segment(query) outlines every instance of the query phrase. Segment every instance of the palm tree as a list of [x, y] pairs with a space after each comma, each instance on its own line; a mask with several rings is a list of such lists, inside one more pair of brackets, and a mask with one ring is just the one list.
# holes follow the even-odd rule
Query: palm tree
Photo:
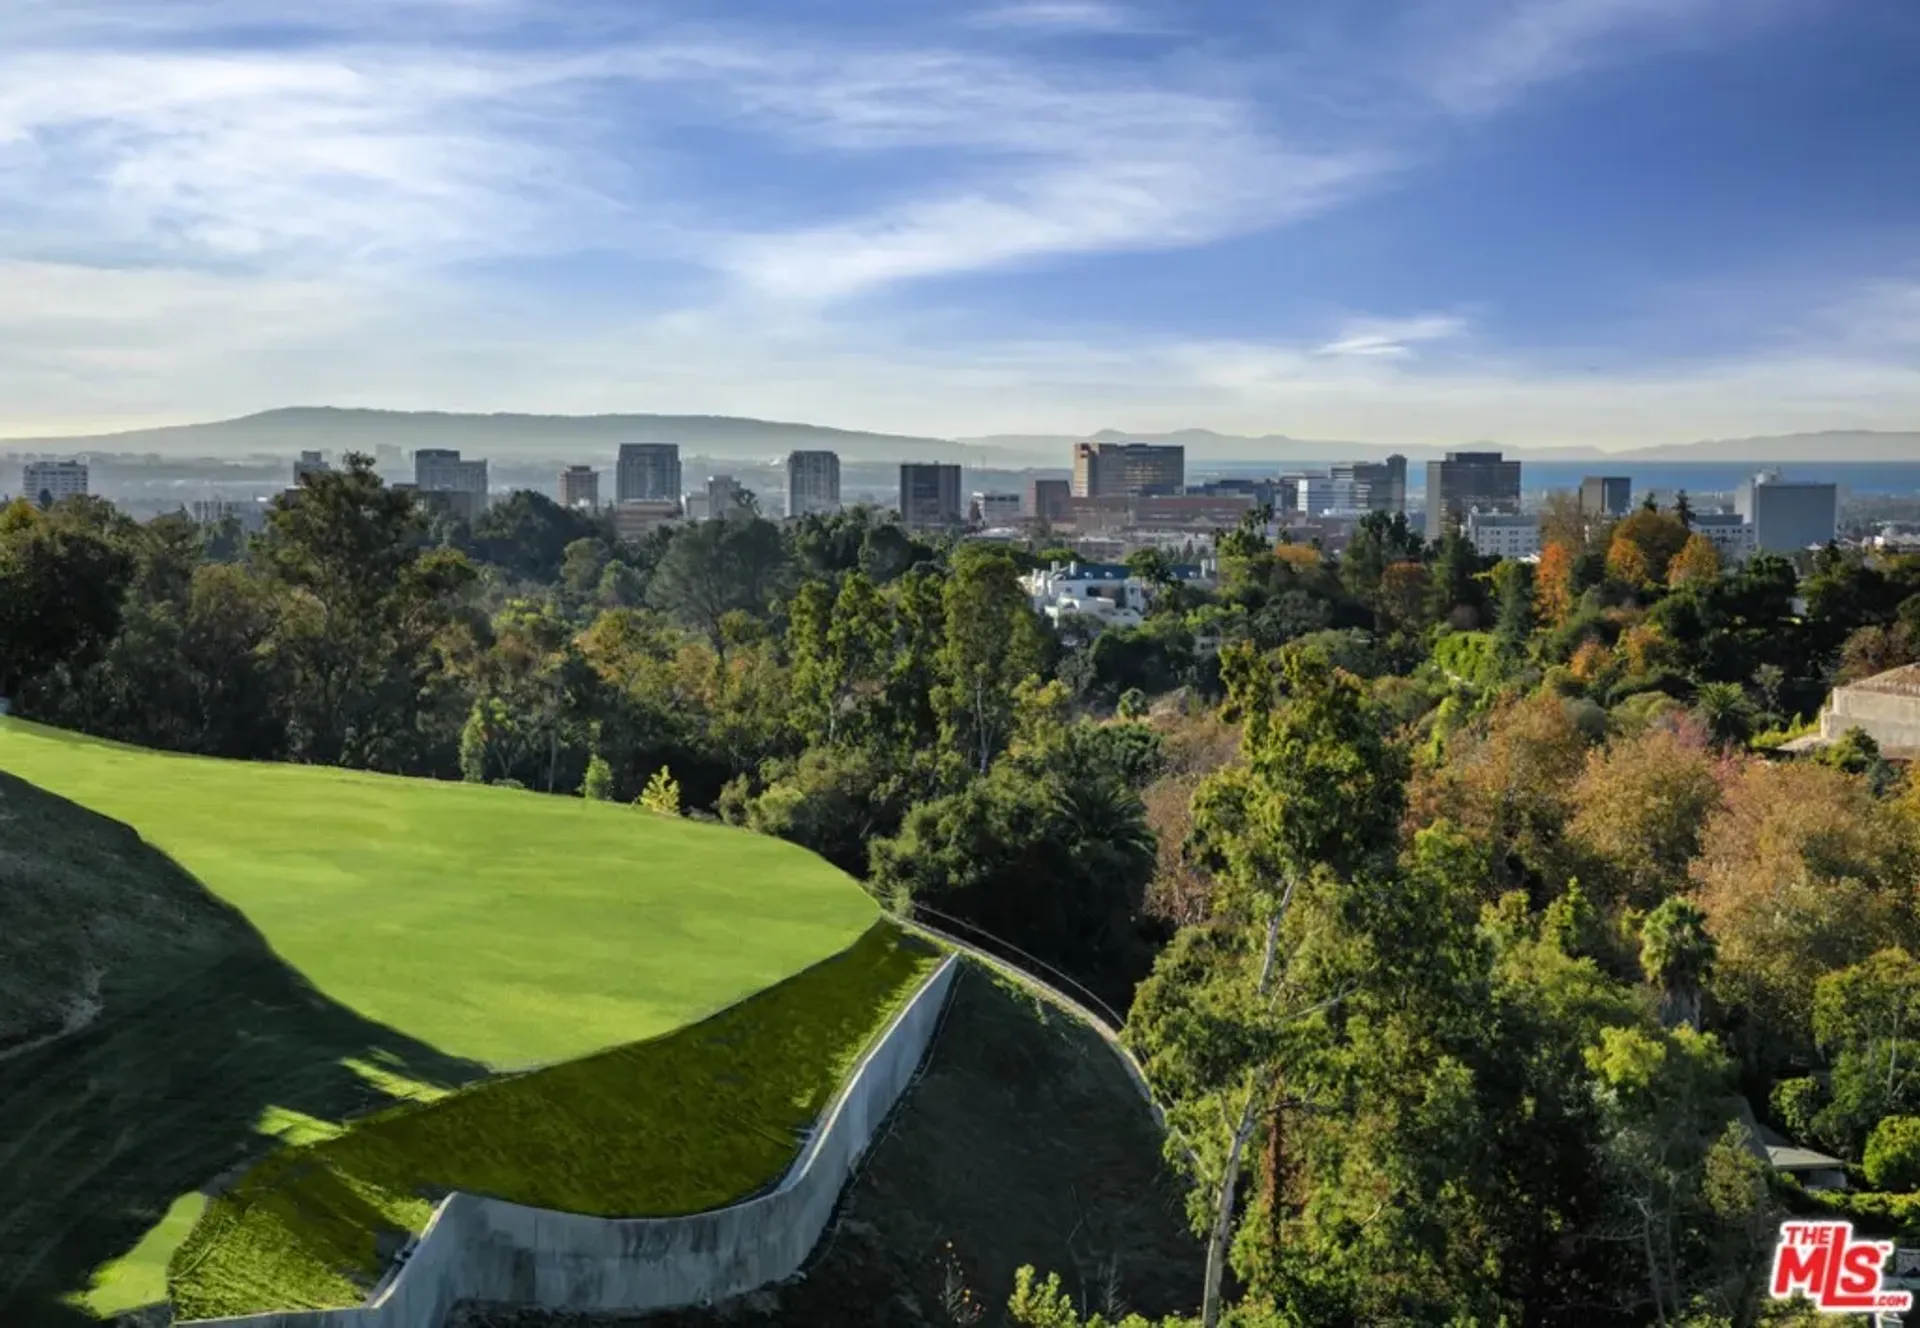
[[1675, 896], [1664, 901], [1647, 917], [1642, 927], [1641, 966], [1648, 980], [1662, 992], [1661, 1011], [1663, 1022], [1669, 1027], [1684, 1023], [1698, 1029], [1701, 1021], [1701, 988], [1713, 969], [1717, 945], [1707, 931], [1705, 915], [1695, 904]]
[[1114, 855], [1129, 867], [1151, 870], [1156, 857], [1156, 837], [1147, 822], [1144, 804], [1135, 791], [1117, 780], [1078, 779], [1069, 781], [1056, 795], [1056, 807], [1075, 846], [1096, 847]]
[[1744, 744], [1751, 733], [1753, 710], [1745, 692], [1737, 683], [1711, 682], [1700, 685], [1696, 693], [1694, 710], [1714, 743], [1723, 747]]

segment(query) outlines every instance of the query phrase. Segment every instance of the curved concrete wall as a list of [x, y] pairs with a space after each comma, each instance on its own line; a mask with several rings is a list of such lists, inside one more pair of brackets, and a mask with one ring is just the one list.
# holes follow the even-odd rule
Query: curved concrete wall
[[1164, 1110], [1156, 1097], [1140, 1063], [1123, 1041], [1118, 1030], [1101, 1014], [1046, 980], [1014, 963], [918, 918], [906, 922], [910, 929], [920, 930], [940, 943], [970, 956], [982, 964], [1016, 981], [1077, 1017], [1097, 1033], [1121, 1063], [1142, 1098], [1147, 1102], [1158, 1124], [1165, 1129]]
[[267, 1328], [438, 1328], [456, 1302], [480, 1301], [586, 1312], [641, 1311], [707, 1303], [784, 1279], [799, 1269], [822, 1234], [853, 1169], [913, 1077], [935, 1033], [960, 957], [950, 954], [900, 1012], [858, 1064], [799, 1159], [772, 1193], [723, 1209], [677, 1218], [617, 1220], [558, 1213], [462, 1193], [442, 1200], [407, 1262], [368, 1305], [346, 1309], [278, 1312], [189, 1322]]

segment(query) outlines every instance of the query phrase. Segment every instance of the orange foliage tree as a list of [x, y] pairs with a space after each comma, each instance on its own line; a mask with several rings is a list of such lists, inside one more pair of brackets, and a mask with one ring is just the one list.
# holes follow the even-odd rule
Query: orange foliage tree
[[1544, 546], [1534, 576], [1536, 613], [1542, 622], [1557, 627], [1566, 621], [1573, 608], [1573, 578], [1576, 553], [1572, 546], [1556, 539]]
[[1636, 589], [1649, 585], [1653, 575], [1651, 562], [1641, 545], [1624, 533], [1617, 531], [1609, 546], [1606, 558], [1606, 570], [1612, 578]]
[[1687, 585], [1708, 583], [1718, 579], [1723, 568], [1717, 548], [1704, 536], [1695, 532], [1669, 563], [1667, 580], [1670, 587], [1677, 588]]
[[1647, 510], [1642, 508], [1622, 519], [1614, 528], [1608, 552], [1609, 573], [1613, 572], [1614, 551], [1625, 541], [1635, 546], [1644, 562], [1644, 576], [1633, 584], [1665, 584], [1670, 564], [1691, 538], [1687, 528], [1674, 514]]
[[1614, 658], [1608, 647], [1600, 641], [1590, 639], [1583, 642], [1575, 651], [1568, 665], [1573, 677], [1583, 683], [1591, 683], [1603, 675]]
[[1920, 925], [1912, 905], [1913, 882], [1920, 873], [1920, 830], [1912, 807], [1875, 798], [1866, 779], [1810, 762], [1776, 764], [1748, 760], [1725, 786], [1722, 804], [1708, 819], [1691, 875], [1719, 948], [1713, 989], [1725, 1005], [1745, 1012], [1748, 1030], [1743, 1038], [1750, 1055], [1810, 1054], [1813, 985], [1824, 974], [1857, 963], [1889, 945], [1920, 949]]
[[1714, 754], [1696, 725], [1654, 725], [1636, 736], [1615, 738], [1605, 749], [1591, 752], [1572, 792], [1576, 810], [1568, 826], [1570, 837], [1592, 864], [1582, 879], [1596, 897], [1648, 909], [1687, 887], [1689, 863], [1699, 853], [1704, 823], [1720, 802], [1722, 782], [1733, 777], [1735, 768]]

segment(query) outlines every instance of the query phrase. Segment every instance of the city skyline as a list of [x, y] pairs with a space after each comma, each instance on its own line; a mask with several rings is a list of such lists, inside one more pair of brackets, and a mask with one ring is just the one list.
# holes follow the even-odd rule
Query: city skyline
[[1900, 429], [1920, 415], [1920, 255], [1913, 238], [1920, 182], [1901, 137], [1920, 101], [1903, 65], [1920, 21], [1903, 1], [1396, 0], [1259, 9], [1217, 0], [986, 0], [953, 6], [822, 0], [801, 19], [765, 0], [706, 7], [444, 0], [338, 4], [294, 22], [256, 0], [71, 0], [11, 6], [0, 20], [0, 286], [0, 436], [82, 433], [243, 413], [294, 401], [452, 409], [727, 413], [939, 436], [1199, 427], [1425, 447], [1641, 444], [1826, 429]]

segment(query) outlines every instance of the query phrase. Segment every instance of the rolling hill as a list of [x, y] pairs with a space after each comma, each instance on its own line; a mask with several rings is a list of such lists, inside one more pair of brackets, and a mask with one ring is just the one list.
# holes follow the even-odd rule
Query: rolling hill
[[412, 412], [296, 406], [228, 420], [81, 437], [0, 439], [0, 450], [20, 452], [107, 453], [236, 458], [266, 453], [291, 455], [301, 450], [373, 452], [377, 446], [458, 448], [477, 455], [515, 455], [561, 462], [594, 462], [610, 458], [622, 442], [675, 442], [687, 453], [720, 457], [772, 457], [797, 449], [833, 449], [846, 461], [961, 460], [960, 445], [940, 439], [869, 433], [810, 425], [728, 417], [637, 414], [586, 416]]

